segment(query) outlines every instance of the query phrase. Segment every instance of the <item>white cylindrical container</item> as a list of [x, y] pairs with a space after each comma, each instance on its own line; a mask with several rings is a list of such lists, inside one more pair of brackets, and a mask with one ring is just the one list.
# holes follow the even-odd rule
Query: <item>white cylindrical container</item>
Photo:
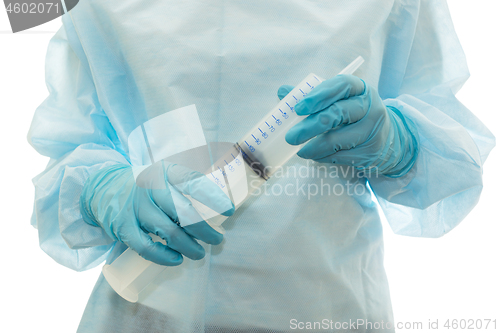
[[[314, 74], [310, 74], [286, 96], [254, 127], [211, 167], [206, 176], [220, 187], [231, 199], [236, 209], [280, 167], [284, 164], [300, 150], [301, 146], [293, 146], [286, 143], [285, 136], [288, 130], [304, 118], [296, 114], [294, 110], [295, 105], [324, 80]], [[111, 287], [121, 296], [128, 301], [137, 302], [140, 294], [156, 277], [168, 267], [155, 264], [144, 259], [131, 249], [128, 249], [110, 265], [104, 265], [102, 272]], [[216, 214], [197, 202], [193, 202], [193, 205], [203, 218], [216, 230], [223, 233], [221, 225], [228, 217]], [[338, 74], [353, 74], [364, 61], [363, 57], [358, 57]], [[155, 235], [150, 234], [154, 241], [166, 242]]]

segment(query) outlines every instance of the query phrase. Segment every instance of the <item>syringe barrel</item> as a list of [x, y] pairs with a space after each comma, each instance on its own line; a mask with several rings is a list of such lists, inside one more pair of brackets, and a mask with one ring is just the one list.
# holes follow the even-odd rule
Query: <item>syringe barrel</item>
[[324, 80], [315, 74], [310, 74], [288, 94], [255, 126], [238, 142], [241, 149], [253, 159], [260, 162], [265, 170], [265, 175], [267, 179], [281, 167], [300, 150], [301, 145], [294, 146], [287, 143], [285, 137], [288, 130], [304, 118], [297, 115], [294, 109], [296, 104]]
[[[244, 157], [245, 162], [240, 165], [244, 167], [246, 176], [235, 183], [247, 188], [244, 194], [240, 196], [236, 203], [235, 199], [239, 185], [229, 187], [229, 195], [235, 204], [236, 209], [242, 205], [266, 180], [300, 150], [301, 145], [295, 146], [289, 145], [285, 140], [285, 136], [288, 130], [304, 118], [296, 114], [294, 110], [295, 105], [324, 80], [314, 74], [310, 74], [286, 96], [254, 127], [240, 140], [227, 155], [235, 156], [235, 152], [241, 153], [240, 158]], [[111, 264], [103, 267], [103, 274], [112, 288], [125, 299], [131, 302], [136, 302], [139, 298], [139, 294], [160, 274], [169, 267], [155, 264], [142, 258], [134, 250], [128, 249]], [[207, 223], [220, 232], [224, 232], [221, 225], [228, 217], [217, 215], [206, 219]], [[362, 57], [358, 57], [338, 74], [353, 74], [364, 61]], [[155, 235], [151, 235], [155, 241], [163, 241]], [[207, 174], [216, 169], [217, 161]], [[228, 180], [225, 174], [224, 179]]]

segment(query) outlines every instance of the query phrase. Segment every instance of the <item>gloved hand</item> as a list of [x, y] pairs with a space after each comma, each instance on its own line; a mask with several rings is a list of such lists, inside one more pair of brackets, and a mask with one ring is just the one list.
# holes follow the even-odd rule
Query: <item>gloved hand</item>
[[[175, 266], [183, 262], [182, 255], [195, 260], [203, 258], [205, 254], [204, 248], [194, 239], [216, 245], [222, 241], [223, 236], [207, 224], [200, 216], [187, 198], [182, 194], [187, 194], [216, 212], [228, 216], [234, 214], [234, 205], [221, 189], [202, 174], [175, 164], [159, 161], [146, 169], [135, 179], [131, 166], [119, 164], [104, 168], [89, 177], [84, 186], [80, 199], [80, 207], [84, 220], [91, 225], [102, 227], [110, 238], [124, 243], [146, 259], [161, 265]], [[166, 241], [167, 245], [153, 241], [148, 233], [155, 234]]]
[[[360, 79], [351, 75], [338, 75], [333, 78], [325, 81], [320, 84], [295, 106], [296, 115], [308, 116], [288, 131], [285, 138], [289, 144], [298, 145], [310, 140], [298, 153], [300, 157], [321, 162], [327, 162], [346, 165], [352, 165], [359, 169], [377, 168], [377, 173], [392, 177], [398, 177], [407, 173], [413, 165], [417, 157], [419, 144], [417, 131], [412, 122], [404, 117], [396, 108], [385, 106], [375, 89], [367, 85]], [[279, 88], [278, 95], [280, 99], [286, 96], [294, 87], [285, 85]]]

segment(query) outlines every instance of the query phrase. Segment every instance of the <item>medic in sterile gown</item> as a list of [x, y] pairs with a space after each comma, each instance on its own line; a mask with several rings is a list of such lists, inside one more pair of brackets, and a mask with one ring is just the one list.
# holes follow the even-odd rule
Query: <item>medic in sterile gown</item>
[[[46, 62], [49, 96], [36, 110], [28, 140], [38, 152], [51, 158], [46, 170], [35, 178], [35, 202], [32, 224], [38, 228], [41, 248], [58, 262], [79, 272], [113, 260], [129, 247], [149, 261], [169, 266], [135, 304], [122, 299], [101, 275], [91, 295], [79, 326], [78, 332], [283, 332], [297, 330], [297, 323], [331, 323], [321, 331], [340, 331], [342, 323], [359, 320], [379, 324], [355, 327], [358, 332], [394, 332], [388, 284], [383, 267], [382, 224], [371, 195], [373, 191], [394, 233], [410, 236], [438, 238], [455, 227], [477, 203], [482, 187], [482, 166], [496, 141], [488, 129], [454, 97], [469, 75], [461, 46], [454, 32], [446, 1], [286, 1], [210, 2], [86, 0], [63, 16], [63, 26], [50, 42]], [[266, 181], [260, 192], [237, 209], [219, 187], [185, 165], [162, 159], [150, 164], [143, 161], [154, 155], [153, 146], [177, 153], [216, 143], [235, 143], [275, 105], [278, 97], [282, 98], [311, 72], [327, 79], [300, 100], [291, 111], [305, 118], [286, 133], [287, 144], [303, 146], [282, 171]], [[196, 217], [188, 196], [227, 217], [224, 235]], [[354, 75], [334, 75], [360, 54], [366, 61]], [[132, 139], [138, 128], [144, 133], [161, 132], [162, 142], [153, 140], [142, 146]], [[168, 121], [159, 129], [148, 128], [149, 120], [165, 116]], [[195, 118], [202, 135], [185, 124]], [[193, 105], [193, 118], [179, 111]], [[153, 243], [151, 233], [165, 240]]]

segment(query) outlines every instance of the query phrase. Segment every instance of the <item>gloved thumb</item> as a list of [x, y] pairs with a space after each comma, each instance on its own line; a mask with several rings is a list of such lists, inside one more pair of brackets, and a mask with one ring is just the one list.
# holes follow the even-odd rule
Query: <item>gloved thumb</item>
[[288, 93], [294, 89], [294, 86], [290, 85], [283, 85], [279, 87], [277, 94], [280, 100], [284, 98]]

